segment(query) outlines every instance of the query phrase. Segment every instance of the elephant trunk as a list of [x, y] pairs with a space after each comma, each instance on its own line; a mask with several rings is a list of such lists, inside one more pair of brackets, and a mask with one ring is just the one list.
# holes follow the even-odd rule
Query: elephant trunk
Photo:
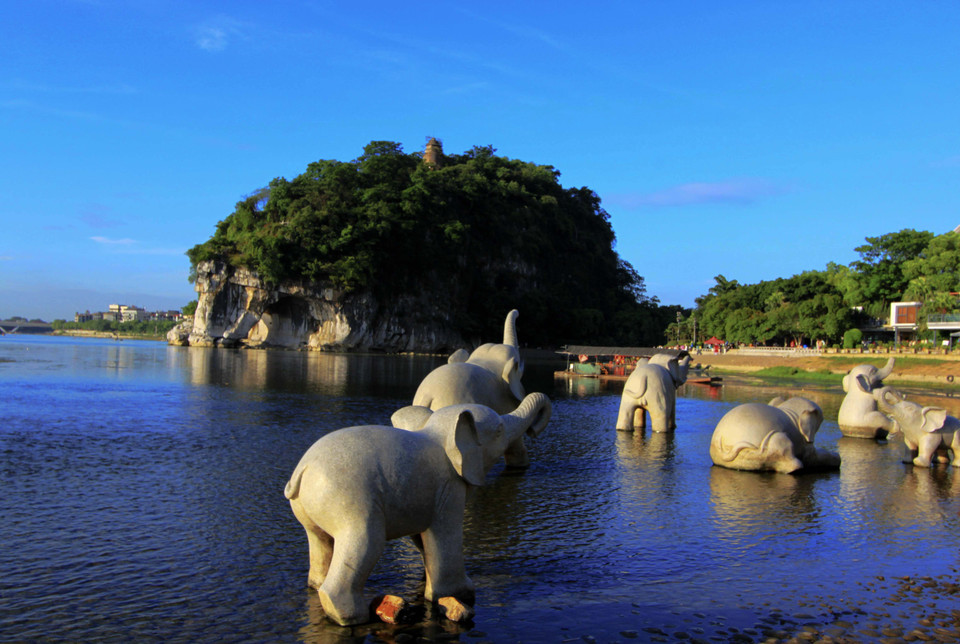
[[885, 379], [890, 376], [893, 370], [895, 361], [895, 357], [890, 357], [886, 365], [882, 368], [878, 370], [876, 378], [879, 382]]
[[546, 426], [552, 414], [552, 406], [550, 400], [545, 394], [537, 392], [527, 395], [514, 411], [504, 416], [504, 423], [511, 438], [521, 436], [524, 430], [532, 436], [537, 436]]
[[503, 344], [517, 348], [519, 351], [519, 346], [516, 333], [516, 319], [519, 315], [518, 311], [514, 309], [508, 313], [505, 322]]

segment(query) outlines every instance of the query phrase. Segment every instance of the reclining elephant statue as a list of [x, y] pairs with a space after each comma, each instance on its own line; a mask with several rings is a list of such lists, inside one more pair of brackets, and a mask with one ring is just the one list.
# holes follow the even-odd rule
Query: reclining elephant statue
[[646, 415], [649, 414], [651, 427], [654, 432], [667, 432], [676, 428], [676, 390], [685, 383], [691, 360], [689, 355], [684, 352], [677, 356], [661, 353], [655, 355], [647, 361], [640, 361], [627, 380], [622, 393], [616, 429], [620, 431], [630, 431], [646, 428]]
[[960, 420], [947, 414], [945, 408], [925, 406], [907, 400], [897, 391], [891, 387], [885, 386], [872, 392], [878, 403], [879, 410], [893, 419], [893, 427], [890, 432], [891, 437], [902, 432], [905, 448], [903, 462], [929, 468], [934, 460], [941, 463], [949, 463], [955, 467], [960, 467]]
[[836, 469], [840, 467], [840, 457], [835, 453], [814, 447], [813, 440], [823, 420], [822, 409], [815, 403], [803, 397], [784, 398], [776, 397], [769, 404], [749, 403], [740, 405], [727, 412], [718, 423], [711, 439], [710, 456], [715, 465], [731, 469], [763, 471], [770, 470], [782, 473], [793, 473], [800, 470], [823, 469]]
[[[511, 310], [506, 317], [502, 344], [488, 343], [481, 345], [468, 355], [463, 349], [459, 350], [450, 356], [448, 363], [431, 371], [419, 385], [413, 399], [413, 405], [435, 410], [452, 405], [472, 403], [484, 405], [501, 414], [505, 414], [516, 408], [526, 394], [521, 381], [524, 369], [516, 333], [516, 320], [519, 314], [517, 310]], [[513, 468], [524, 468], [529, 466], [529, 456], [522, 435], [505, 450], [504, 456], [507, 466]]]
[[892, 356], [883, 368], [867, 364], [859, 365], [850, 370], [843, 378], [842, 385], [846, 395], [843, 400], [838, 415], [838, 424], [843, 435], [848, 437], [884, 439], [892, 428], [892, 420], [878, 411], [877, 402], [872, 394], [873, 390], [883, 386], [883, 380], [891, 374], [895, 361]]
[[502, 416], [485, 406], [473, 404], [449, 406], [432, 413], [421, 428], [414, 431], [374, 425], [351, 427], [331, 432], [314, 443], [301, 458], [284, 490], [293, 512], [306, 531], [309, 548], [308, 585], [317, 588], [326, 615], [344, 626], [370, 621], [370, 608], [362, 595], [365, 582], [389, 540], [411, 535], [422, 552], [426, 574], [425, 599], [449, 606], [451, 597], [464, 612], [459, 616], [446, 615], [454, 620], [470, 614], [459, 602], [473, 604], [474, 588], [465, 571], [462, 528], [467, 486], [484, 484], [485, 475], [510, 444], [532, 428], [543, 428], [542, 416], [549, 413], [549, 399], [543, 394], [529, 394], [513, 412]]

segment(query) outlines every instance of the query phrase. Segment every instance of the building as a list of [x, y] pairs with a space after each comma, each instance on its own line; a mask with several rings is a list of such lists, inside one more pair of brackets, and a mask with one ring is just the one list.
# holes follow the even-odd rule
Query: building
[[[894, 331], [894, 341], [898, 344], [902, 341], [916, 339], [919, 323], [922, 302], [912, 301], [914, 302], [897, 302], [891, 303], [891, 312], [888, 327]], [[926, 326], [930, 331], [944, 332], [951, 337], [960, 337], [960, 314], [953, 313], [927, 314]]]
[[113, 322], [156, 321], [178, 321], [182, 319], [182, 312], [173, 310], [149, 312], [142, 307], [119, 304], [110, 304], [107, 311], [91, 313], [89, 310], [83, 313], [75, 312], [75, 322], [79, 323], [97, 320], [105, 320]]

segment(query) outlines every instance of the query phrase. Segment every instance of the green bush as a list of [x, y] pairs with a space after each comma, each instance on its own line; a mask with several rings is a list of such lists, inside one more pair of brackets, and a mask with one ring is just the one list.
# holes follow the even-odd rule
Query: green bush
[[850, 349], [859, 348], [861, 345], [863, 335], [861, 330], [854, 328], [845, 332], [843, 336], [843, 349]]

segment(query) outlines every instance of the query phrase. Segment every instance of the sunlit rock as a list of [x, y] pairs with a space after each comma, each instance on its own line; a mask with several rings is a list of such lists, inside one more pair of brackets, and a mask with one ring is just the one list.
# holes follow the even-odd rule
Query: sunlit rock
[[391, 352], [419, 351], [434, 352], [466, 344], [460, 335], [450, 331], [449, 312], [438, 302], [421, 298], [416, 294], [398, 296], [388, 309], [368, 293], [344, 293], [328, 285], [308, 282], [288, 282], [272, 285], [265, 284], [257, 274], [244, 268], [232, 268], [221, 262], [207, 261], [198, 264], [196, 286], [198, 304], [194, 316], [171, 331], [167, 337], [168, 343], [181, 346], [268, 347], [322, 350], [371, 350]]

